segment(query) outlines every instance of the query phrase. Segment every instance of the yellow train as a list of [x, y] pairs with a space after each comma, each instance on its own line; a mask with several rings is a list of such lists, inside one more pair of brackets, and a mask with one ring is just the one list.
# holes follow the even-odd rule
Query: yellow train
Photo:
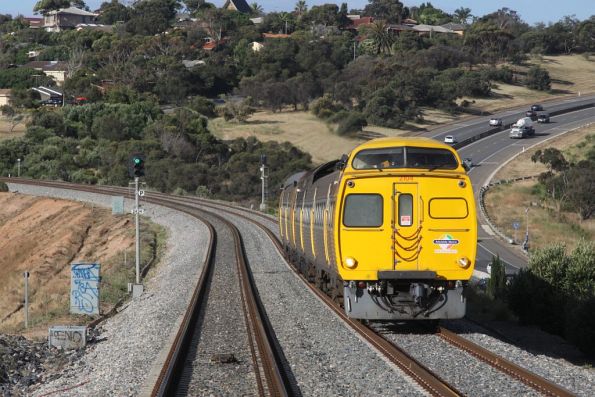
[[343, 303], [347, 315], [354, 318], [372, 320], [429, 320], [462, 318], [465, 314], [465, 289], [474, 269], [477, 243], [477, 224], [473, 191], [465, 169], [456, 151], [449, 146], [428, 138], [381, 138], [362, 144], [340, 160], [327, 163], [312, 171], [295, 174], [285, 182], [280, 195], [279, 220], [281, 238], [290, 260], [321, 289]]

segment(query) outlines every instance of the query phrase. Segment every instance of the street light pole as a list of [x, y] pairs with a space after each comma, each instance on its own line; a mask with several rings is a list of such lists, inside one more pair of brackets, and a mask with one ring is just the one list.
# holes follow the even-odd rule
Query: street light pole
[[526, 215], [526, 233], [522, 249], [526, 252], [528, 251], [529, 231], [529, 214], [528, 216], [529, 207], [526, 207], [525, 211]]
[[20, 158], [17, 158], [17, 177], [20, 177], [21, 159]]

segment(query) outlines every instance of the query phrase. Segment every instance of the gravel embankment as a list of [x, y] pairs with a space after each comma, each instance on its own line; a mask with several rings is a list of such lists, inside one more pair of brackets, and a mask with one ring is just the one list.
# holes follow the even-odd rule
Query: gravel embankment
[[[265, 237], [253, 226], [246, 221], [237, 219], [236, 223], [246, 238], [246, 245], [259, 290], [295, 375], [305, 395], [322, 395], [322, 389], [333, 395], [357, 394], [380, 395], [383, 390], [394, 390], [396, 394], [409, 395], [411, 391], [403, 388], [408, 382], [393, 373], [381, 359], [357, 338], [316, 298], [306, 291], [301, 281], [290, 271]], [[409, 334], [398, 327], [387, 332], [387, 336], [437, 372], [467, 395], [531, 396], [540, 394], [520, 382], [448, 344], [438, 337], [431, 335]], [[448, 327], [488, 349], [517, 364], [532, 371], [580, 396], [592, 395], [595, 385], [595, 370], [543, 353], [534, 353], [488, 335], [488, 331], [467, 321], [450, 321]], [[545, 352], [566, 349], [567, 345], [559, 338], [544, 334]], [[535, 329], [519, 327], [517, 332], [524, 332], [526, 340], [534, 338]], [[276, 225], [265, 222], [277, 234]]]
[[510, 343], [505, 342], [490, 334], [492, 332], [482, 327], [467, 321], [458, 321], [445, 324], [449, 329], [462, 335], [473, 342], [497, 354], [503, 358], [536, 374], [566, 389], [577, 396], [591, 397], [595, 390], [595, 370], [592, 365], [576, 365], [563, 357], [568, 357], [580, 363], [585, 359], [575, 348], [560, 338], [530, 327], [508, 326], [504, 324], [496, 325], [496, 327], [500, 327], [499, 332], [506, 335], [510, 339], [518, 340], [523, 346], [522, 348]]
[[382, 396], [388, 395], [418, 396], [427, 394], [422, 389], [393, 364], [389, 363], [349, 328], [307, 288], [288, 266], [265, 234], [248, 221], [225, 214], [221, 214], [234, 222], [241, 231], [249, 260], [260, 295], [285, 356], [289, 363], [294, 376], [304, 396], [344, 396], [353, 395]]
[[[144, 203], [145, 215], [168, 230], [167, 251], [151, 280], [145, 283], [145, 291], [140, 299], [133, 300], [116, 315], [103, 323], [99, 330], [98, 343], [89, 345], [81, 359], [65, 368], [61, 377], [46, 384], [31, 386], [26, 393], [32, 396], [50, 395], [69, 396], [119, 396], [138, 395], [143, 389], [154, 363], [162, 354], [162, 348], [166, 347], [183, 314], [198, 279], [206, 253], [209, 239], [209, 232], [205, 225], [189, 216], [170, 209]], [[10, 188], [26, 194], [54, 197], [88, 202], [111, 208], [111, 196], [33, 186], [8, 184]], [[128, 201], [125, 208], [132, 208]]]

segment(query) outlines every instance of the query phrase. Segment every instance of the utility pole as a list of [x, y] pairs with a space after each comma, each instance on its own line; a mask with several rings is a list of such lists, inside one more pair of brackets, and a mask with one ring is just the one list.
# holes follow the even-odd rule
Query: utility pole
[[354, 39], [353, 50], [353, 59], [355, 62], [356, 58], [356, 42]]
[[262, 154], [264, 155], [261, 155], [261, 168], [260, 166], [262, 184], [261, 199], [260, 210], [264, 212], [265, 210], [266, 212], [266, 201], [267, 179], [267, 175], [266, 173], [267, 169], [266, 162], [267, 164], [266, 155]]
[[529, 231], [529, 216], [528, 214], [529, 208], [528, 206], [525, 210], [526, 216], [526, 233], [522, 248], [525, 252], [528, 252]]
[[27, 271], [23, 273], [24, 277], [24, 316], [25, 328], [28, 328], [28, 303], [29, 305], [28, 296], [28, 279], [30, 274]]

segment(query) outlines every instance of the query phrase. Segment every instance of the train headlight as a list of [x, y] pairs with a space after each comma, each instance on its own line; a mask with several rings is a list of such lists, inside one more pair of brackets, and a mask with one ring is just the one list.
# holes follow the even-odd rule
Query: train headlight
[[346, 267], [347, 267], [350, 269], [352, 269], [356, 267], [357, 266], [357, 262], [355, 258], [351, 257], [347, 257], [344, 262], [345, 262]]
[[461, 268], [468, 268], [471, 263], [471, 261], [466, 257], [460, 257], [462, 258], [458, 259], [458, 263]]

